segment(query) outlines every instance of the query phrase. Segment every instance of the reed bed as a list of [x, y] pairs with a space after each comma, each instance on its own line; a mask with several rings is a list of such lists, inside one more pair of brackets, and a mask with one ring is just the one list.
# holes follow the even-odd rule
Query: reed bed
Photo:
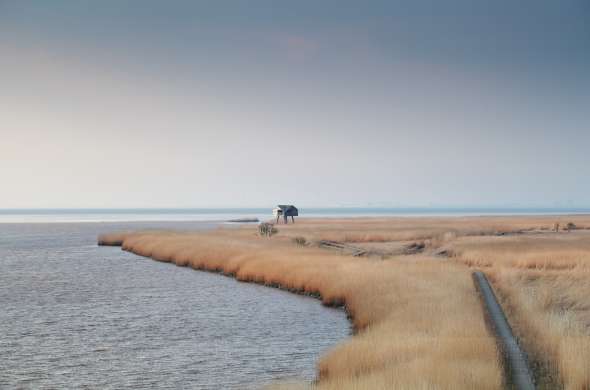
[[590, 270], [590, 231], [585, 231], [555, 234], [551, 233], [503, 237], [480, 237], [476, 238], [468, 237], [460, 238], [453, 243], [452, 247], [459, 260], [471, 266], [482, 267], [506, 267], [524, 269], [549, 270]]
[[[481, 305], [473, 287], [471, 273], [476, 267], [486, 272], [508, 313], [509, 321], [536, 364], [536, 372], [541, 385], [549, 388], [590, 389], [590, 303], [590, 216], [536, 217], [392, 218], [325, 219], [299, 219], [296, 224], [278, 225], [279, 233], [271, 238], [258, 237], [253, 227], [194, 233], [152, 232], [117, 234], [100, 237], [103, 244], [122, 245], [124, 249], [151, 258], [197, 269], [220, 272], [246, 282], [254, 282], [320, 297], [325, 305], [345, 305], [353, 323], [356, 335], [324, 355], [318, 363], [318, 382], [312, 386], [319, 389], [436, 389], [502, 388], [502, 370], [494, 340], [486, 328]], [[390, 256], [386, 261], [373, 257], [350, 257], [315, 246], [320, 239], [393, 248], [419, 240], [426, 248], [419, 254]], [[570, 232], [551, 232], [557, 222], [562, 228], [571, 222], [577, 229]], [[277, 385], [282, 389], [307, 387], [299, 383]]]
[[304, 237], [309, 241], [328, 240], [346, 242], [379, 242], [421, 240], [441, 240], [446, 241], [463, 236], [480, 236], [513, 233], [531, 231], [550, 231], [557, 222], [563, 228], [570, 222], [575, 224], [579, 230], [590, 228], [590, 218], [586, 216], [555, 216], [529, 217], [495, 216], [493, 217], [408, 217], [325, 219], [302, 219], [293, 225], [279, 225], [283, 235]]
[[123, 249], [158, 260], [198, 269], [221, 272], [246, 282], [255, 282], [318, 296], [327, 305], [344, 305], [354, 325], [355, 335], [322, 357], [318, 365], [318, 382], [314, 387], [321, 389], [393, 389], [419, 388], [464, 389], [472, 388], [497, 389], [503, 384], [495, 341], [487, 331], [481, 306], [474, 291], [469, 270], [463, 265], [442, 262], [428, 256], [413, 256], [409, 261], [379, 261], [369, 258], [352, 258], [317, 248], [297, 245], [289, 239], [257, 237], [251, 227], [200, 233], [143, 233], [102, 237], [103, 242], [122, 242]]
[[546, 233], [538, 235], [506, 237], [466, 237], [458, 239], [452, 245], [456, 260], [472, 266], [483, 267], [490, 277], [507, 311], [512, 325], [536, 364], [537, 375], [544, 388], [590, 389], [590, 332], [590, 242], [590, 231], [575, 231], [570, 233]]
[[584, 272], [525, 271], [506, 269], [500, 269], [490, 272], [496, 287], [503, 299], [511, 320], [516, 327], [519, 336], [542, 371], [539, 376], [546, 388], [563, 387], [567, 389], [586, 389], [590, 388], [590, 315], [590, 282], [590, 273]]

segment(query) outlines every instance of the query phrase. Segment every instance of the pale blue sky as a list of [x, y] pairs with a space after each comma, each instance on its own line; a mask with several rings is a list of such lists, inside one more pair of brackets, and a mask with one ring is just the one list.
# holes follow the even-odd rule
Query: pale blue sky
[[589, 162], [590, 130], [590, 3], [584, 0], [458, 1], [179, 1], [0, 1], [0, 179], [0, 208], [35, 207], [159, 207], [258, 206], [286, 202], [309, 206], [343, 205], [566, 206], [590, 206]]

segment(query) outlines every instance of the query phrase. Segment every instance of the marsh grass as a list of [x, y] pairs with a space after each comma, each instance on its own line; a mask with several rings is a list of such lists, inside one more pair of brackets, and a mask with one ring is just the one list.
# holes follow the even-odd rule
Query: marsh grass
[[[203, 233], [150, 233], [128, 234], [121, 238], [125, 250], [158, 260], [199, 269], [220, 272], [246, 282], [254, 282], [319, 296], [325, 305], [344, 305], [354, 326], [355, 335], [323, 356], [318, 364], [318, 389], [440, 388], [445, 389], [470, 388], [496, 389], [501, 387], [502, 377], [494, 339], [487, 332], [482, 309], [474, 292], [469, 269], [459, 264], [444, 263], [427, 256], [414, 256], [411, 261], [383, 261], [339, 255], [322, 249], [297, 245], [291, 239], [259, 238], [253, 229], [244, 228]], [[109, 237], [109, 242], [118, 241], [117, 237]]]
[[[318, 382], [312, 386], [319, 389], [445, 389], [502, 388], [502, 375], [495, 342], [486, 328], [482, 308], [472, 283], [471, 274], [474, 268], [481, 268], [488, 274], [509, 316], [509, 321], [529, 352], [555, 377], [548, 381], [549, 386], [563, 386], [569, 389], [590, 389], [590, 376], [587, 363], [590, 359], [590, 284], [590, 217], [585, 216], [549, 217], [406, 218], [385, 218], [298, 220], [298, 224], [281, 226], [280, 233], [270, 239], [259, 237], [254, 228], [226, 229], [197, 233], [179, 233], [153, 232], [103, 236], [103, 243], [121, 244], [126, 250], [158, 260], [202, 270], [221, 272], [242, 281], [259, 283], [317, 296], [327, 305], [345, 305], [355, 329], [355, 335], [325, 354], [318, 363]], [[421, 254], [388, 256], [384, 261], [375, 257], [351, 257], [316, 247], [320, 239], [394, 249], [412, 242], [424, 243], [425, 249]], [[566, 227], [569, 221], [578, 228], [570, 232], [550, 232], [556, 222]], [[281, 388], [300, 388], [301, 384], [280, 384]]]
[[538, 366], [541, 379], [546, 388], [586, 389], [590, 388], [590, 280], [590, 231], [579, 231], [568, 233], [547, 233], [529, 236], [461, 238], [452, 245], [457, 260], [471, 266], [484, 267], [501, 298], [513, 327]]
[[309, 241], [327, 240], [345, 242], [379, 242], [433, 240], [437, 243], [443, 243], [462, 236], [480, 236], [535, 231], [549, 231], [557, 220], [564, 227], [568, 222], [575, 223], [578, 229], [587, 229], [590, 225], [590, 217], [584, 216], [554, 217], [550, 216], [536, 217], [495, 217], [389, 217], [385, 218], [311, 219], [299, 219], [297, 224], [282, 226], [282, 236], [303, 236]]

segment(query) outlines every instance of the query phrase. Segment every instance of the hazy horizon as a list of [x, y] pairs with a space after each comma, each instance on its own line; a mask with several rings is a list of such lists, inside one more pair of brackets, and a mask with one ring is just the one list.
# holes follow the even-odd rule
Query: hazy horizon
[[590, 3], [582, 0], [538, 1], [377, 1], [366, 4], [350, 1], [301, 2], [280, 4], [270, 1], [167, 2], [147, 1], [6, 1], [0, 2], [0, 101], [3, 111], [0, 121], [0, 209], [45, 208], [156, 208], [255, 207], [285, 203], [309, 206], [410, 207], [590, 207], [588, 155], [590, 114]]
[[[565, 213], [566, 214], [583, 214], [590, 213], [590, 206], [542, 206], [510, 205], [498, 206], [494, 205], [480, 206], [455, 206], [433, 205], [390, 206], [366, 205], [332, 205], [324, 206], [297, 204], [300, 211], [306, 211], [316, 214], [320, 212], [333, 212], [339, 215], [348, 211], [356, 213], [368, 212], [383, 215], [390, 213], [410, 214], [414, 213], [418, 214], [431, 212], [438, 213], [449, 213], [454, 214], [464, 212], [471, 214], [480, 212], [494, 214], [504, 214], [512, 212], [519, 214], [527, 214], [532, 215], [536, 213], [540, 215]], [[148, 214], [152, 213], [177, 214], [231, 212], [266, 212], [270, 213], [276, 204], [236, 207], [229, 206], [209, 207], [147, 207], [141, 208], [135, 207], [71, 208], [0, 208], [0, 214], [64, 214], [89, 213], [93, 214], [116, 213], [144, 213]]]

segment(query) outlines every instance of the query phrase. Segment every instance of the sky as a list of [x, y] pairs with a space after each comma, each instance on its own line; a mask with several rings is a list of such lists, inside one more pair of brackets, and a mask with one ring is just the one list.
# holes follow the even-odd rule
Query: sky
[[0, 208], [257, 207], [286, 203], [307, 206], [589, 207], [590, 195], [590, 3], [586, 0], [446, 0], [331, 1], [219, 0], [213, 1], [89, 0], [0, 0]]

